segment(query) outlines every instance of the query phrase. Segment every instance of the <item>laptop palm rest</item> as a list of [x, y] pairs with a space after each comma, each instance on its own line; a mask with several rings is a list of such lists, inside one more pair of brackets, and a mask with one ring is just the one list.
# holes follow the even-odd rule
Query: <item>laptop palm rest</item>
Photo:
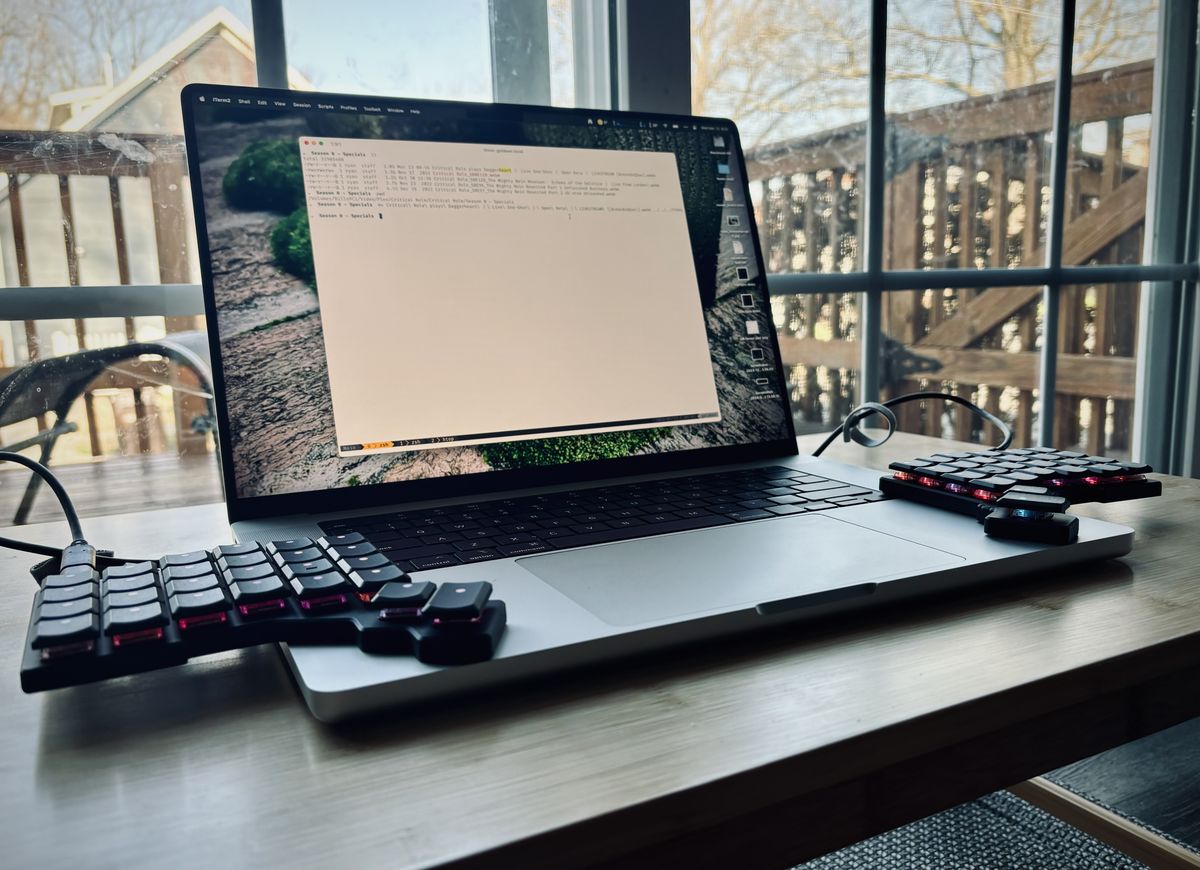
[[611, 626], [631, 626], [748, 605], [766, 614], [829, 603], [837, 599], [870, 595], [879, 581], [963, 564], [961, 557], [825, 516], [811, 515], [733, 525], [529, 557], [517, 561], [519, 565]]

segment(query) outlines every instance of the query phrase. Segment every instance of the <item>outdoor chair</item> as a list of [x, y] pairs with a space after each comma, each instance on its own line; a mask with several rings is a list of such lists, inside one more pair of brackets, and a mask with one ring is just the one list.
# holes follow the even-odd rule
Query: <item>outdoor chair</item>
[[[47, 464], [58, 438], [78, 429], [78, 425], [67, 420], [67, 415], [75, 401], [84, 395], [90, 385], [112, 365], [135, 360], [144, 355], [156, 355], [195, 372], [208, 407], [208, 415], [198, 415], [188, 423], [194, 431], [206, 432], [215, 430], [215, 411], [207, 334], [201, 332], [187, 332], [169, 335], [157, 341], [133, 343], [121, 346], [82, 351], [57, 357], [29, 362], [0, 379], [0, 428], [45, 415], [45, 426], [33, 436], [17, 442], [0, 445], [0, 450], [17, 451], [40, 446], [39, 462]], [[31, 476], [13, 519], [13, 524], [25, 523], [42, 480], [37, 474]]]

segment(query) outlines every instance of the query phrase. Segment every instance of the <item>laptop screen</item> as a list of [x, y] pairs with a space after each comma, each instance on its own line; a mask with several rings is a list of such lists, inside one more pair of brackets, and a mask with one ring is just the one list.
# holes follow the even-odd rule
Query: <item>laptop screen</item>
[[783, 441], [791, 437], [790, 416], [735, 128], [727, 120], [371, 98], [200, 85], [184, 91], [185, 119], [209, 314], [215, 318], [215, 352], [229, 496], [246, 499]]

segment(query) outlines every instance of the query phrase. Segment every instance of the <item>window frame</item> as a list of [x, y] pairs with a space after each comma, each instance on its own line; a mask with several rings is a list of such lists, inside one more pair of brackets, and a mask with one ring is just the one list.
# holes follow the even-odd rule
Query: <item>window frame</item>
[[[1044, 265], [1015, 268], [893, 270], [884, 268], [882, 252], [886, 118], [885, 99], [887, 0], [872, 0], [864, 214], [864, 267], [859, 272], [827, 274], [795, 273], [769, 275], [768, 286], [773, 297], [825, 291], [861, 293], [862, 348], [859, 401], [878, 401], [883, 293], [941, 287], [1042, 286], [1043, 323], [1039, 383], [1040, 396], [1055, 395], [1057, 379], [1059, 297], [1064, 286], [1088, 283], [1142, 282], [1132, 455], [1167, 472], [1200, 474], [1200, 348], [1200, 307], [1195, 299], [1200, 271], [1197, 262], [1200, 197], [1200, 160], [1195, 119], [1200, 113], [1197, 55], [1197, 9], [1193, 0], [1161, 0], [1155, 71], [1144, 265], [1069, 266], [1062, 263], [1065, 200], [1076, 0], [1063, 0], [1059, 32], [1060, 57], [1055, 87], [1050, 209]], [[623, 109], [691, 114], [690, 1], [572, 0], [578, 97]], [[286, 76], [282, 0], [251, 0], [260, 84], [268, 86]], [[1055, 403], [1042, 401], [1036, 438], [1041, 445], [1052, 442]], [[493, 27], [506, 1], [527, 8], [531, 0], [491, 0]], [[1150, 353], [1151, 348], [1174, 347], [1174, 354]]]
[[[1068, 137], [1076, 8], [1075, 0], [1063, 0], [1059, 32], [1061, 48], [1054, 97], [1054, 143], [1050, 168], [1051, 206], [1044, 265], [1015, 268], [890, 270], [882, 262], [883, 225], [887, 0], [873, 0], [864, 208], [864, 267], [855, 273], [788, 273], [767, 276], [771, 295], [859, 292], [862, 333], [859, 401], [878, 401], [883, 293], [939, 287], [1041, 286], [1044, 317], [1039, 384], [1041, 396], [1054, 395], [1057, 379], [1059, 297], [1064, 286], [1091, 283], [1142, 282], [1133, 455], [1167, 472], [1189, 474], [1200, 473], [1200, 351], [1193, 348], [1200, 335], [1200, 306], [1196, 303], [1200, 157], [1194, 119], [1200, 112], [1196, 41], [1197, 13], [1194, 0], [1161, 0], [1151, 128], [1151, 157], [1144, 264], [1071, 266], [1062, 263]], [[619, 81], [638, 81], [652, 70], [659, 79], [659, 92], [676, 95], [670, 107], [655, 105], [656, 110], [690, 113], [690, 55], [685, 62], [663, 48], [691, 38], [678, 30], [679, 11], [690, 11], [690, 0], [660, 0], [654, 4], [609, 0], [611, 32], [623, 49], [611, 74]], [[1054, 402], [1042, 402], [1036, 441], [1050, 444], [1054, 425]], [[618, 87], [620, 109], [647, 109], [636, 91]], [[1175, 354], [1150, 354], [1150, 348], [1175, 347]], [[644, 38], [626, 39], [631, 27]]]

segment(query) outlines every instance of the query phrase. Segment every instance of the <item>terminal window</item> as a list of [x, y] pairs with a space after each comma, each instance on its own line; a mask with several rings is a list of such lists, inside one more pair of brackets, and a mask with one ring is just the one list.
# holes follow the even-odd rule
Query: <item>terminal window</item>
[[339, 454], [348, 455], [720, 421], [718, 399], [675, 158], [667, 153], [455, 143], [301, 137], [302, 164]]

